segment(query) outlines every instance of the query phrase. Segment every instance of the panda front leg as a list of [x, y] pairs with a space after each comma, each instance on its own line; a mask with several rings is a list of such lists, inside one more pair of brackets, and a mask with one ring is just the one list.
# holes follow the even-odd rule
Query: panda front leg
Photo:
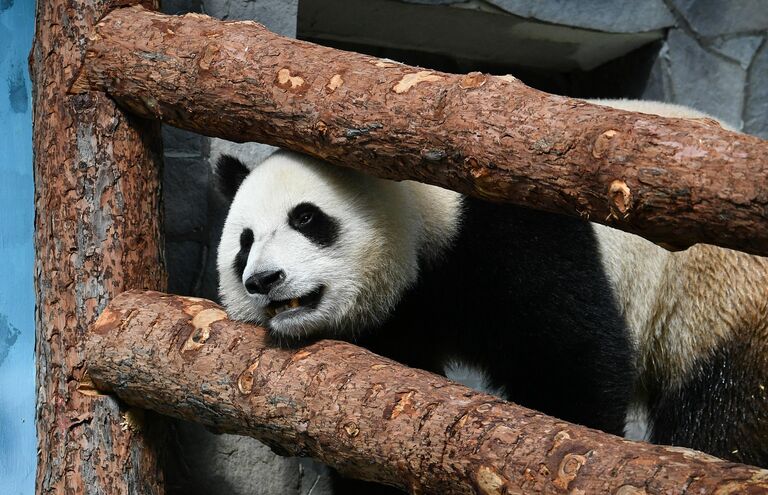
[[563, 420], [597, 429], [620, 436], [624, 436], [635, 373], [630, 357], [622, 352], [614, 353], [593, 346], [575, 347], [569, 349], [543, 348], [529, 348], [523, 353], [509, 353], [486, 370], [490, 387], [503, 391], [507, 400]]
[[[731, 337], [723, 342], [706, 355], [697, 357], [687, 372], [673, 383], [669, 380], [652, 382], [649, 392], [648, 414], [650, 418], [650, 439], [653, 443], [688, 447], [722, 458], [768, 469], [768, 362], [765, 358], [768, 353], [768, 344], [765, 339], [740, 339]], [[757, 336], [760, 332], [744, 332], [749, 336]]]

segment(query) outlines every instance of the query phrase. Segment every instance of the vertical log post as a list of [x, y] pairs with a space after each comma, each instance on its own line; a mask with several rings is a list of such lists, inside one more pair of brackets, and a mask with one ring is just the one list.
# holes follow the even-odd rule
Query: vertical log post
[[[126, 410], [113, 399], [95, 394], [85, 386], [84, 334], [113, 296], [130, 288], [164, 289], [166, 278], [162, 253], [160, 202], [161, 143], [159, 125], [126, 115], [102, 93], [66, 94], [82, 62], [88, 33], [110, 6], [107, 0], [38, 0], [36, 34], [30, 61], [34, 85], [34, 137], [36, 280], [37, 429], [39, 446], [36, 493], [133, 495], [164, 493], [157, 446], [161, 439], [138, 427], [140, 414]], [[144, 7], [157, 8], [157, 0], [144, 0]]]

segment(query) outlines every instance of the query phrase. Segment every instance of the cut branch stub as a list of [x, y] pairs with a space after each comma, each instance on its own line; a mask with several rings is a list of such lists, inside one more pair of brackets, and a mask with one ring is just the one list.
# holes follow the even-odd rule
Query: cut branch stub
[[128, 403], [230, 432], [255, 437], [290, 455], [312, 455], [352, 476], [398, 486], [415, 493], [453, 494], [588, 493], [632, 494], [643, 493], [768, 493], [768, 471], [723, 461], [692, 450], [637, 443], [555, 419], [470, 389], [433, 374], [403, 366], [348, 343], [326, 340], [293, 350], [270, 347], [265, 329], [224, 319], [222, 309], [209, 301], [151, 292], [128, 292], [112, 300], [87, 337], [89, 373], [96, 385], [111, 390]]
[[[428, 70], [277, 36], [255, 22], [222, 22], [196, 13], [175, 18], [134, 7], [116, 10], [100, 21], [89, 43], [84, 69], [73, 90], [96, 89], [108, 92], [118, 102], [141, 116], [157, 118], [181, 128], [236, 141], [258, 141], [305, 152], [339, 165], [356, 168], [385, 178], [419, 180], [496, 201], [504, 201], [605, 223], [669, 245], [683, 247], [702, 242], [768, 255], [768, 143], [757, 138], [728, 131], [706, 119], [671, 119], [603, 107], [534, 90], [512, 77], [480, 74], [456, 75]], [[610, 189], [619, 180], [631, 193], [631, 201], [623, 199], [617, 204]]]

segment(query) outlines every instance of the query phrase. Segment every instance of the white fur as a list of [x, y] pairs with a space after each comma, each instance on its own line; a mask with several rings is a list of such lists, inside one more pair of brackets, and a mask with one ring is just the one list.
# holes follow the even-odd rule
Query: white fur
[[[395, 182], [379, 179], [348, 169], [338, 168], [303, 155], [281, 150], [253, 169], [239, 189], [233, 201], [223, 231], [218, 256], [222, 302], [232, 318], [267, 324], [278, 334], [300, 337], [317, 331], [354, 332], [378, 323], [387, 317], [403, 292], [417, 280], [419, 252], [429, 259], [439, 255], [458, 230], [457, 220], [461, 203], [460, 195], [431, 186], [409, 182]], [[289, 211], [298, 203], [312, 202], [340, 223], [339, 241], [328, 247], [317, 246], [289, 226], [287, 220]], [[270, 299], [288, 299], [306, 294], [321, 285], [326, 287], [316, 310], [293, 316], [280, 315], [269, 321], [264, 310]], [[286, 279], [270, 296], [248, 295], [243, 282], [256, 271], [280, 269], [286, 273]], [[233, 262], [240, 248], [239, 237], [245, 227], [254, 230], [254, 240], [242, 279], [234, 272]]]
[[637, 441], [650, 441], [650, 428], [649, 411], [645, 404], [635, 402], [630, 405], [627, 413], [624, 434], [625, 438]]

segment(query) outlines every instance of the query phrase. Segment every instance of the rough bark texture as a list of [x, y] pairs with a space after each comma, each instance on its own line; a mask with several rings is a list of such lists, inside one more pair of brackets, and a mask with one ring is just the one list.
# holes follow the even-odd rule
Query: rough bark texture
[[113, 398], [88, 396], [88, 390], [76, 390], [85, 372], [84, 338], [86, 331], [113, 296], [129, 288], [164, 288], [165, 276], [161, 248], [159, 176], [161, 169], [159, 125], [124, 114], [104, 93], [65, 94], [83, 60], [86, 36], [109, 5], [104, 0], [41, 0], [37, 2], [37, 30], [30, 61], [34, 82], [34, 139], [36, 276], [37, 302], [36, 323], [38, 464], [37, 469], [37, 494], [163, 494], [156, 444], [160, 437], [140, 434], [127, 427], [125, 412]]
[[196, 13], [174, 18], [133, 7], [112, 12], [100, 22], [90, 40], [85, 66], [73, 90], [100, 88], [135, 113], [201, 133], [237, 141], [258, 141], [307, 152], [337, 164], [362, 169], [385, 178], [421, 180], [492, 200], [507, 201], [605, 223], [678, 248], [704, 242], [768, 255], [768, 144], [760, 139], [723, 130], [714, 121], [683, 121], [610, 109], [533, 90], [511, 76], [457, 75], [436, 72], [280, 37], [254, 22], [221, 22]]
[[87, 338], [89, 374], [99, 388], [111, 390], [128, 403], [230, 432], [255, 437], [290, 455], [312, 455], [352, 476], [395, 485], [417, 493], [451, 494], [604, 493], [623, 495], [674, 493], [768, 493], [768, 471], [723, 461], [695, 451], [637, 443], [561, 421], [469, 389], [428, 372], [408, 368], [347, 343], [325, 340], [294, 350], [269, 347], [265, 330], [246, 323], [228, 321], [224, 310], [208, 300], [132, 290], [115, 298], [101, 315]]

